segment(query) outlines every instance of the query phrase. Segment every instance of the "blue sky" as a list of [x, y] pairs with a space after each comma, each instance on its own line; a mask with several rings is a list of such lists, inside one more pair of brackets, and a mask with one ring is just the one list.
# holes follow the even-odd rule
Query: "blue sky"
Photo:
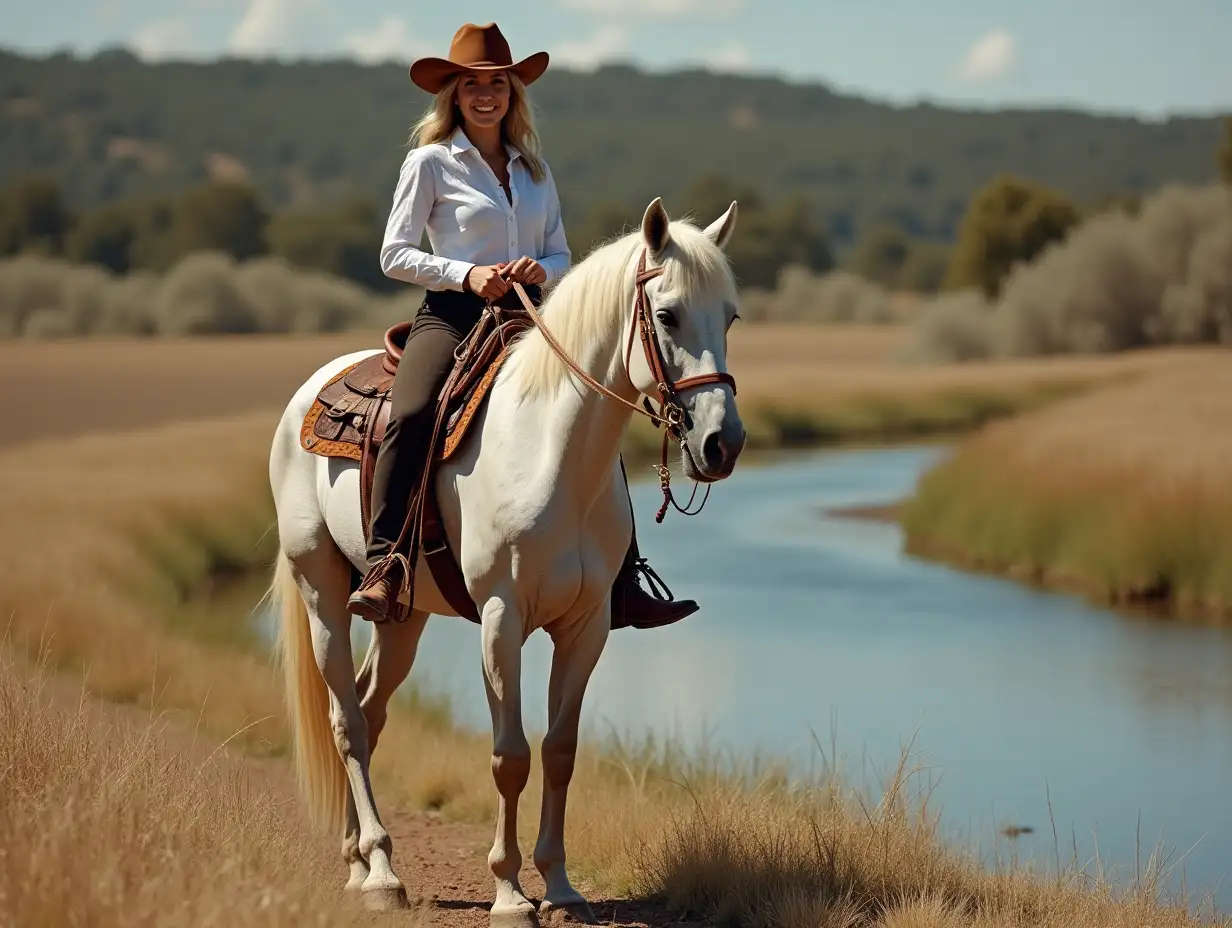
[[0, 45], [30, 51], [70, 48], [86, 53], [102, 46], [128, 45], [147, 58], [206, 58], [225, 53], [288, 58], [348, 55], [368, 61], [394, 60], [405, 63], [422, 54], [445, 54], [452, 33], [463, 22], [498, 21], [519, 56], [543, 48], [552, 53], [556, 62], [583, 69], [608, 61], [627, 61], [658, 70], [688, 65], [823, 81], [837, 88], [895, 101], [930, 100], [978, 105], [1053, 104], [1157, 116], [1172, 112], [1232, 112], [1232, 0], [942, 0], [524, 0], [520, 3], [456, 0], [149, 0], [18, 0], [0, 10]]

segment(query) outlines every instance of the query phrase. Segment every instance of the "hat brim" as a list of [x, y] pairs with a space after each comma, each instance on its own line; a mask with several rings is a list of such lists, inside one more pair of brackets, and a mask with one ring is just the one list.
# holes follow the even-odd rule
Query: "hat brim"
[[463, 65], [446, 59], [429, 57], [416, 60], [409, 68], [409, 77], [414, 84], [429, 93], [438, 93], [453, 76], [468, 71], [509, 71], [516, 75], [524, 84], [529, 85], [542, 76], [549, 66], [549, 56], [547, 52], [537, 52], [518, 62], [508, 65]]

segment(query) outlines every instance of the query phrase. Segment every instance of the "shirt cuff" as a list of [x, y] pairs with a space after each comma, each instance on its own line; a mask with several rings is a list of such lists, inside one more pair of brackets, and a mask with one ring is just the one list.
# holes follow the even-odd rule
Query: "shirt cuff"
[[443, 277], [446, 283], [450, 284], [453, 288], [463, 292], [466, 278], [472, 268], [477, 265], [468, 262], [450, 259], [447, 265]]

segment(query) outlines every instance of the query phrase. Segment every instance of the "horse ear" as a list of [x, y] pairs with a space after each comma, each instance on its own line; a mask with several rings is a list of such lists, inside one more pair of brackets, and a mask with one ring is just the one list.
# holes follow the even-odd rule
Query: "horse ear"
[[737, 202], [733, 201], [725, 213], [705, 229], [705, 233], [715, 244], [720, 250], [724, 249], [730, 240], [735, 227], [737, 216]]
[[661, 254], [670, 241], [669, 224], [669, 218], [663, 206], [661, 198], [656, 197], [647, 208], [642, 221], [642, 232], [644, 240], [651, 253], [655, 255]]

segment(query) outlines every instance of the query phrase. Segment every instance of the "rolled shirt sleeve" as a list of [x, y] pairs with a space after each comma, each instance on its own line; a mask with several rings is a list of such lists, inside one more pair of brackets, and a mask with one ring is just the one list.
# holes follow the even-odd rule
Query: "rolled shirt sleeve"
[[427, 253], [419, 247], [435, 200], [435, 185], [434, 172], [428, 160], [429, 151], [424, 147], [410, 152], [404, 161], [395, 190], [392, 207], [387, 223], [380, 258], [381, 269], [388, 277], [431, 289], [462, 290], [464, 279], [475, 264]]

